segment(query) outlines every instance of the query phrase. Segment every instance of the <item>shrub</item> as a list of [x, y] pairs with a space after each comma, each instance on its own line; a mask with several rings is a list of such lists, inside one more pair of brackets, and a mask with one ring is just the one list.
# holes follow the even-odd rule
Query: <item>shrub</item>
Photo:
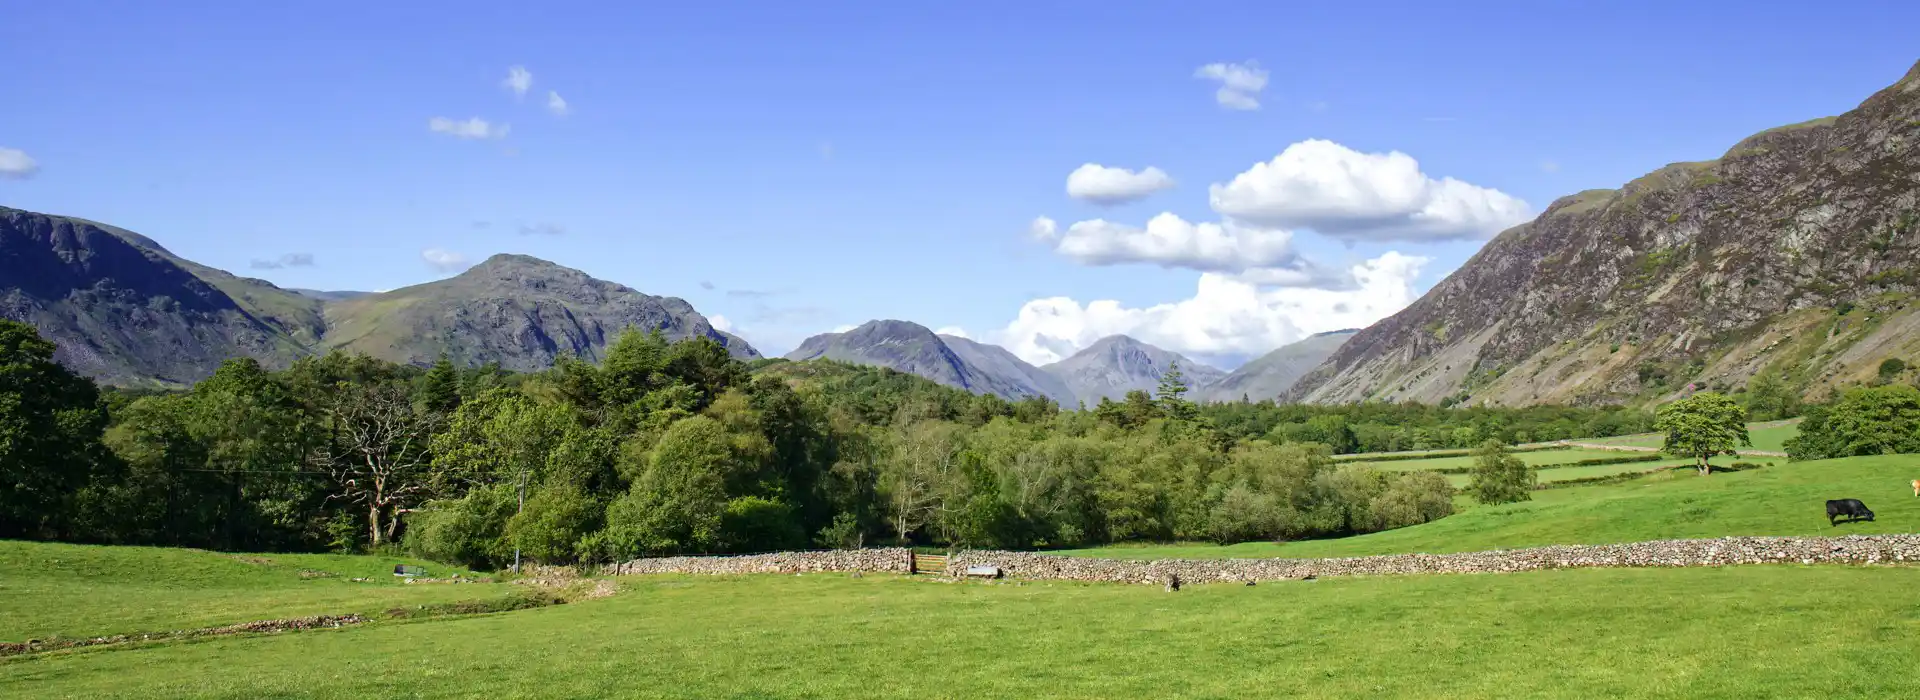
[[1454, 490], [1444, 476], [1431, 472], [1408, 472], [1393, 481], [1384, 492], [1374, 498], [1369, 505], [1373, 530], [1386, 530], [1429, 522], [1453, 514], [1452, 498]]
[[1504, 444], [1496, 440], [1488, 440], [1475, 452], [1476, 460], [1471, 482], [1467, 490], [1479, 502], [1485, 504], [1499, 504], [1530, 500], [1532, 491], [1538, 480], [1536, 470], [1525, 462], [1509, 454]]
[[596, 529], [603, 511], [600, 505], [576, 488], [561, 486], [543, 488], [529, 496], [524, 510], [509, 520], [506, 529], [508, 541], [520, 548], [525, 556], [546, 564], [571, 563], [577, 558], [576, 544]]
[[517, 506], [515, 495], [505, 485], [473, 488], [463, 498], [431, 502], [408, 517], [406, 543], [412, 552], [427, 559], [458, 564], [474, 569], [497, 569], [511, 554], [511, 545], [504, 540], [504, 531]]
[[723, 541], [728, 549], [735, 552], [762, 552], [801, 548], [806, 545], [806, 538], [791, 505], [758, 496], [746, 496], [730, 500], [722, 516]]

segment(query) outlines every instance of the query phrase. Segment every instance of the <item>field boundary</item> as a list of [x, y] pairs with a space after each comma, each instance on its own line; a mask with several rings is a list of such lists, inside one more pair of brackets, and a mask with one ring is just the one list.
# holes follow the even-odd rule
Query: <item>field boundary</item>
[[[1545, 569], [1710, 567], [1759, 564], [1840, 564], [1867, 565], [1920, 562], [1920, 533], [1826, 537], [1786, 537], [1756, 536], [1667, 540], [1591, 545], [1559, 545], [1518, 549], [1442, 554], [1411, 553], [1338, 558], [1186, 559], [1131, 560], [1064, 556], [1045, 553], [977, 550], [955, 552], [946, 560], [946, 575], [955, 576], [975, 566], [995, 567], [1013, 578], [1160, 584], [1173, 577], [1187, 583], [1298, 580], [1333, 576], [1519, 572]], [[861, 572], [910, 573], [906, 549], [877, 549], [724, 557], [673, 557], [635, 560], [615, 567], [615, 574], [710, 574], [714, 575]]]

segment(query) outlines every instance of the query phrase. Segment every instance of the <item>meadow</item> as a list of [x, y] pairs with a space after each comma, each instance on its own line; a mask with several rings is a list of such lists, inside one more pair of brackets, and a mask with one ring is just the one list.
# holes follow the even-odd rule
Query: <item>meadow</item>
[[386, 609], [507, 595], [503, 584], [402, 584], [392, 573], [395, 564], [425, 565], [429, 575], [441, 578], [468, 571], [431, 563], [383, 557], [298, 554], [247, 555], [214, 553], [200, 550], [0, 541], [0, 641], [83, 637], [108, 634], [156, 632], [205, 627], [258, 620], [331, 614], [380, 612]]
[[[1749, 432], [1752, 443], [1751, 450], [1779, 453], [1784, 453], [1784, 442], [1798, 434], [1799, 419], [1748, 424]], [[1579, 442], [1603, 445], [1658, 448], [1664, 444], [1664, 435], [1655, 433], [1647, 433], [1603, 438], [1580, 439]]]
[[[1154, 586], [1008, 581], [984, 582], [884, 575], [624, 576], [614, 596], [512, 612], [376, 621], [349, 628], [94, 647], [0, 658], [0, 697], [638, 697], [643, 698], [1216, 697], [1910, 697], [1920, 693], [1910, 660], [1920, 652], [1920, 568], [1780, 565], [1681, 569], [1581, 569], [1519, 573], [1335, 578], [1242, 585], [1193, 585], [1173, 594]], [[1305, 542], [1098, 548], [1070, 554], [1132, 557], [1325, 556], [1421, 551], [1436, 552], [1727, 535], [1820, 535], [1914, 531], [1920, 507], [1905, 482], [1920, 474], [1920, 455], [1791, 463], [1703, 477], [1682, 470], [1628, 482], [1537, 491], [1533, 502], [1473, 508], [1433, 523], [1358, 537]], [[0, 640], [229, 623], [268, 617], [359, 611], [506, 595], [507, 584], [403, 585], [391, 582], [391, 558], [323, 555], [230, 555], [199, 551], [0, 542]], [[1822, 500], [1857, 497], [1876, 509], [1879, 521], [1829, 526]]]

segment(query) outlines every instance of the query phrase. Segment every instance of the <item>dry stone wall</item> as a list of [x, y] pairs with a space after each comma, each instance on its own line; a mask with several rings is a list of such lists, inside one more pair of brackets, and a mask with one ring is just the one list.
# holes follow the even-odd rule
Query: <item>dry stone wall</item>
[[[947, 575], [958, 576], [974, 565], [996, 567], [1013, 578], [1160, 584], [1172, 576], [1185, 583], [1269, 581], [1335, 576], [1440, 573], [1484, 573], [1596, 567], [1690, 567], [1777, 563], [1887, 564], [1920, 562], [1920, 533], [1833, 537], [1733, 537], [1713, 539], [1668, 540], [1602, 545], [1573, 545], [1450, 554], [1406, 554], [1314, 559], [1125, 560], [1073, 557], [1026, 552], [970, 551], [955, 553], [948, 561]], [[609, 574], [735, 574], [830, 572], [909, 572], [908, 549], [876, 549], [781, 553], [738, 556], [643, 558], [614, 566]]]
[[667, 557], [639, 559], [616, 565], [611, 572], [617, 574], [646, 574], [669, 573], [702, 574], [801, 573], [812, 572], [878, 572], [909, 573], [909, 550], [904, 548], [876, 548], [876, 549], [793, 552], [732, 556]]
[[1070, 557], [1022, 552], [976, 551], [958, 553], [949, 560], [949, 573], [957, 575], [970, 566], [993, 566], [1016, 578], [1161, 584], [1171, 575], [1186, 583], [1266, 581], [1356, 575], [1513, 572], [1546, 569], [1607, 567], [1688, 567], [1775, 563], [1825, 563], [1868, 564], [1920, 562], [1920, 535], [1875, 535], [1836, 537], [1737, 537], [1689, 540], [1666, 540], [1604, 545], [1574, 545], [1451, 554], [1408, 554], [1316, 559], [1127, 560]]

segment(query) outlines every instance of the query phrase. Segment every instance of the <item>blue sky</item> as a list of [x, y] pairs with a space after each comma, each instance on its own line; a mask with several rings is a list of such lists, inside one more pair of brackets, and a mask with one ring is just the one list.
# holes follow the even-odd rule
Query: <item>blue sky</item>
[[[902, 318], [1002, 343], [1039, 362], [1117, 331], [1226, 365], [1308, 333], [1389, 314], [1466, 260], [1485, 236], [1361, 230], [1365, 212], [1315, 197], [1380, 198], [1366, 172], [1318, 189], [1315, 168], [1374, 164], [1394, 150], [1416, 159], [1422, 181], [1459, 180], [1473, 197], [1516, 197], [1536, 212], [1564, 193], [1618, 185], [1668, 162], [1712, 158], [1755, 130], [1844, 111], [1902, 75], [1915, 61], [1919, 3], [1414, 3], [972, 3], [936, 9], [917, 3], [691, 3], [638, 7], [609, 3], [262, 3], [28, 2], [2, 0], [0, 153], [15, 152], [13, 177], [0, 179], [0, 204], [102, 220], [148, 234], [187, 258], [297, 288], [379, 290], [433, 280], [496, 252], [529, 253], [655, 294], [683, 297], [773, 354], [811, 334], [876, 318]], [[1131, 202], [1105, 205], [1068, 196], [1067, 174], [1085, 164], [1163, 171], [1175, 184]], [[1254, 199], [1225, 211], [1208, 191], [1314, 138], [1335, 145]], [[1264, 86], [1240, 91], [1259, 109], [1230, 109], [1201, 71], [1214, 63], [1265, 72]], [[1255, 284], [1243, 255], [1260, 247], [1309, 280]], [[1176, 230], [1154, 250], [1136, 230], [1163, 212], [1189, 224], [1235, 224], [1222, 231]], [[432, 118], [484, 120], [497, 138], [465, 138], [429, 130]], [[503, 84], [514, 65], [532, 74], [524, 96]], [[1057, 222], [1052, 238], [1030, 235], [1039, 216]], [[547, 109], [550, 91], [566, 100], [564, 117]], [[1305, 213], [1332, 206], [1348, 224]], [[301, 261], [313, 262], [253, 270], [254, 261]]]

